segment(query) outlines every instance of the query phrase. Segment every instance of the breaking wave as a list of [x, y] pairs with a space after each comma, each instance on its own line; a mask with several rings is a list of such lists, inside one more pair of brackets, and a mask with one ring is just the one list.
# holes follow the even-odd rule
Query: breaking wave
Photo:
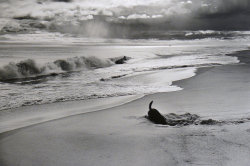
[[89, 57], [83, 57], [85, 56], [82, 57], [77, 57], [65, 59], [60, 59], [53, 61], [55, 62], [50, 62], [43, 65], [37, 63], [35, 60], [31, 59], [24, 60], [17, 63], [13, 62], [11, 62], [7, 65], [3, 66], [0, 70], [0, 81], [5, 82], [10, 82], [15, 81], [20, 79], [37, 78], [44, 76], [52, 76], [57, 75], [61, 73], [63, 73], [82, 70], [88, 70], [92, 69], [108, 67], [116, 63], [109, 59], [101, 59], [93, 56]]
[[195, 39], [212, 38], [221, 38], [223, 39], [232, 38], [239, 35], [240, 34], [236, 34], [238, 33], [234, 31], [229, 32], [227, 31], [219, 31], [207, 30], [203, 31], [202, 30], [198, 31], [186, 32], [185, 36], [187, 40], [188, 39]]

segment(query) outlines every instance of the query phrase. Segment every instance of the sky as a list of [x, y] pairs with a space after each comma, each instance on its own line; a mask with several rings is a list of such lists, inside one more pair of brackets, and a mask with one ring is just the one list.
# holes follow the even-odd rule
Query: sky
[[0, 27], [4, 27], [3, 22], [4, 19], [13, 19], [18, 20], [12, 26], [29, 26], [23, 19], [26, 18], [33, 20], [33, 24], [38, 27], [74, 33], [85, 33], [97, 35], [109, 35], [110, 28], [113, 34], [119, 33], [121, 35], [126, 35], [128, 32], [141, 30], [154, 31], [177, 30], [250, 30], [250, 0], [125, 0], [52, 0], [0, 0], [0, 17], [2, 24]]

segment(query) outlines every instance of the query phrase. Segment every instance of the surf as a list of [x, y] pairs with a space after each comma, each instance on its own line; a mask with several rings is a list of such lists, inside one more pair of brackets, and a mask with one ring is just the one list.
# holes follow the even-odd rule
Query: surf
[[12, 82], [32, 80], [39, 79], [47, 77], [55, 76], [64, 74], [83, 70], [91, 70], [101, 68], [109, 67], [115, 64], [121, 64], [128, 60], [128, 58], [124, 57], [120, 58], [120, 57], [109, 59], [103, 59], [93, 56], [87, 57], [84, 56], [80, 57], [76, 57], [64, 59], [60, 59], [44, 64], [40, 64], [35, 61], [37, 60], [31, 59], [23, 60], [19, 62], [15, 63], [16, 62], [11, 62], [7, 65], [4, 66], [0, 68], [0, 81], [3, 82], [7, 82], [12, 83]]

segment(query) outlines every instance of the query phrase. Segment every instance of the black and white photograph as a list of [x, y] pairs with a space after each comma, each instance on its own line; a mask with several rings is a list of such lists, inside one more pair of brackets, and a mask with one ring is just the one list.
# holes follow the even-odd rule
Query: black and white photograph
[[250, 166], [250, 0], [0, 0], [0, 166], [202, 166]]

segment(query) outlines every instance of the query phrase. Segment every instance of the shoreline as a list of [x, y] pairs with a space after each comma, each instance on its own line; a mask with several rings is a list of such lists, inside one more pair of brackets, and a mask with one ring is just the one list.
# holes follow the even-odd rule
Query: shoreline
[[22, 128], [0, 134], [0, 165], [6, 166], [25, 165], [53, 166], [80, 165], [90, 166], [93, 165], [125, 166], [129, 165], [146, 166], [157, 165], [155, 166], [170, 165], [247, 165], [250, 161], [248, 156], [250, 152], [250, 145], [249, 141], [250, 137], [249, 120], [239, 124], [211, 125], [192, 125], [181, 127], [174, 127], [158, 125], [153, 124], [144, 118], [148, 110], [148, 103], [154, 99], [153, 107], [158, 109], [162, 114], [172, 113], [181, 114], [187, 112], [198, 115], [205, 119], [212, 118], [218, 120], [223, 120], [240, 119], [244, 117], [250, 118], [250, 104], [247, 102], [250, 97], [250, 90], [249, 86], [250, 79], [249, 74], [250, 68], [249, 64], [243, 62], [238, 64], [217, 66], [213, 67], [198, 69], [198, 73], [194, 77], [173, 83], [185, 89], [173, 92], [151, 94], [119, 106], [89, 113], [50, 121], [43, 123]]
[[[91, 99], [88, 100], [72, 101], [63, 102], [47, 104], [27, 106], [16, 108], [9, 110], [4, 110], [0, 112], [0, 134], [2, 134], [13, 131], [31, 126], [38, 125], [44, 123], [69, 117], [103, 110], [108, 109], [122, 105], [143, 97], [142, 95], [131, 95], [129, 96], [121, 96], [105, 98]], [[90, 106], [87, 105], [91, 102]], [[36, 111], [33, 110], [36, 109]]]
[[[31, 126], [55, 120], [66, 118], [72, 116], [76, 116], [81, 114], [104, 110], [105, 109], [110, 109], [114, 107], [118, 107], [128, 103], [133, 102], [139, 99], [149, 96], [161, 95], [167, 93], [171, 93], [180, 91], [180, 94], [183, 89], [176, 91], [153, 93], [155, 94], [139, 95], [123, 96], [104, 98], [93, 99], [76, 101], [71, 101], [38, 105], [26, 106], [12, 109], [8, 110], [4, 110], [0, 112], [0, 134], [14, 130], [17, 130], [22, 128]], [[231, 64], [215, 66], [203, 67], [197, 69], [194, 76], [184, 79], [172, 82], [172, 86], [177, 86], [181, 88], [185, 86], [185, 82], [213, 68], [222, 66], [235, 65], [249, 64], [250, 62], [248, 57], [250, 50], [244, 50], [238, 51], [226, 56], [235, 56], [241, 61], [236, 64]], [[92, 103], [90, 107], [86, 107], [86, 103]], [[74, 105], [74, 108], [66, 107], [69, 105]], [[38, 111], [33, 111], [34, 108]], [[99, 102], [103, 103], [101, 106]], [[60, 109], [63, 111], [58, 111]]]

